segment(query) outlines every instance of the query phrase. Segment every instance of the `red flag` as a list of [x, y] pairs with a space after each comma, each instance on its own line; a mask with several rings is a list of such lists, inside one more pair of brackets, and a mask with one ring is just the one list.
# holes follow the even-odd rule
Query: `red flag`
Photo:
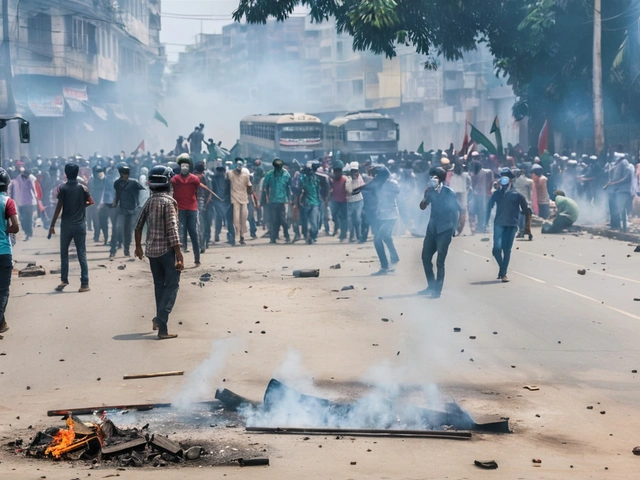
[[140, 151], [146, 152], [145, 151], [145, 142], [143, 139], [136, 149], [132, 153], [132, 155], [137, 153]]
[[538, 141], [538, 155], [542, 155], [544, 152], [548, 150], [548, 120], [546, 120], [540, 133]]
[[465, 133], [462, 146], [460, 150], [460, 154], [463, 155], [467, 154], [467, 150], [469, 146], [468, 122], [469, 121], [465, 121]]

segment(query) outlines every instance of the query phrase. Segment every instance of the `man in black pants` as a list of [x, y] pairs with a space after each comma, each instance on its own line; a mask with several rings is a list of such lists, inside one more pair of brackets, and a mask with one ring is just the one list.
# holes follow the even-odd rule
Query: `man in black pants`
[[[455, 192], [445, 185], [446, 173], [440, 166], [430, 170], [430, 182], [420, 206], [421, 210], [425, 210], [431, 204], [431, 213], [422, 252], [422, 260], [428, 285], [427, 289], [417, 292], [421, 295], [426, 295], [433, 299], [440, 298], [445, 276], [445, 261], [449, 246], [458, 226], [461, 208], [457, 199]], [[437, 278], [434, 274], [432, 259], [437, 252]]]

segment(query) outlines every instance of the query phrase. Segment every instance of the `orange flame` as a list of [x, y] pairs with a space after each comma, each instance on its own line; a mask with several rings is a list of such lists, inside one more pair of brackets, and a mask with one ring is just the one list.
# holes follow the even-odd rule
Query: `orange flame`
[[75, 439], [74, 423], [71, 417], [67, 417], [66, 423], [68, 428], [66, 430], [60, 429], [57, 434], [53, 438], [53, 440], [45, 452], [45, 456], [51, 454], [53, 457], [58, 458], [64, 453], [65, 449], [71, 445]]

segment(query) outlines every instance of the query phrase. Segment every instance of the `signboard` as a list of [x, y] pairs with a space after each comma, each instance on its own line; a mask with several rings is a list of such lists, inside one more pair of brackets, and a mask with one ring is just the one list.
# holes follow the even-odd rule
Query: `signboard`
[[81, 102], [87, 102], [88, 100], [87, 89], [86, 85], [84, 86], [63, 86], [63, 96], [68, 100], [75, 100]]
[[30, 109], [36, 117], [64, 117], [64, 100], [63, 95], [50, 95], [39, 93], [28, 93], [28, 105]]

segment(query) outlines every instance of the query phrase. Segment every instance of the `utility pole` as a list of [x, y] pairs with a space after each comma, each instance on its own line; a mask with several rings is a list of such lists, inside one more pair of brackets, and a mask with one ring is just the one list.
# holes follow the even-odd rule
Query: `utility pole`
[[604, 150], [605, 146], [604, 115], [602, 88], [602, 66], [601, 43], [602, 26], [601, 23], [601, 0], [594, 0], [594, 23], [593, 46], [593, 87], [595, 148], [595, 153], [599, 154]]
[[[0, 113], [0, 117], [8, 118], [17, 116], [17, 110], [13, 90], [13, 82], [9, 22], [9, 0], [2, 0], [2, 18], [3, 38], [2, 47], [3, 73], [5, 88], [5, 92], [7, 97], [6, 104], [6, 110]], [[3, 130], [3, 138], [5, 142], [3, 150], [7, 153], [9, 157], [19, 157], [20, 151], [18, 141], [17, 125], [12, 122]]]

